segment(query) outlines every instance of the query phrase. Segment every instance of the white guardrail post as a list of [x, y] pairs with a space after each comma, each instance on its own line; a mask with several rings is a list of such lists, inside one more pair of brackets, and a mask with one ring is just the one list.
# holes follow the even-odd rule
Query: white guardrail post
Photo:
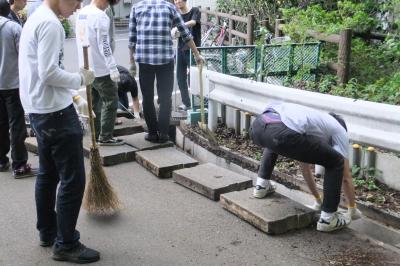
[[[205, 95], [210, 99], [212, 103], [219, 103], [254, 114], [261, 113], [268, 103], [272, 101], [282, 101], [300, 104], [314, 108], [322, 111], [338, 113], [343, 116], [347, 123], [350, 139], [354, 142], [368, 144], [376, 147], [380, 147], [390, 151], [400, 152], [400, 106], [385, 104], [371, 102], [307, 91], [275, 85], [263, 83], [231, 76], [211, 71], [205, 70], [203, 71]], [[191, 67], [191, 92], [198, 95], [198, 73], [196, 67]], [[216, 111], [211, 111], [213, 117], [208, 117], [214, 124], [215, 115]], [[214, 127], [213, 123], [208, 126]]]

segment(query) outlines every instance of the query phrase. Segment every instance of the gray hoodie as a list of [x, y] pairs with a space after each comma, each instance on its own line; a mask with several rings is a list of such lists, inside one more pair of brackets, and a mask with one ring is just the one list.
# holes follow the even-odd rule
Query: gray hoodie
[[8, 18], [0, 16], [0, 81], [0, 90], [15, 89], [19, 88], [18, 61], [19, 40], [21, 35], [22, 27], [18, 24]]

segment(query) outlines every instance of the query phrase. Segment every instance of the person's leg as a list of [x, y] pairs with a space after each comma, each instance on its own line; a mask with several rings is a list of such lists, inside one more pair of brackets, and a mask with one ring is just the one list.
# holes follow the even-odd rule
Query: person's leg
[[159, 119], [158, 122], [159, 127], [160, 141], [164, 141], [168, 140], [168, 136], [170, 120], [172, 103], [172, 98], [171, 100], [172, 95], [174, 78], [174, 63], [172, 60], [170, 63], [163, 65], [157, 66], [156, 70], [157, 86], [157, 90], [160, 101]]
[[139, 76], [140, 88], [142, 93], [143, 99], [143, 112], [144, 116], [148, 129], [150, 136], [157, 136], [158, 126], [157, 117], [155, 108], [154, 103], [154, 90], [155, 68], [156, 66], [145, 64], [139, 64]]
[[26, 138], [27, 134], [26, 126], [25, 121], [24, 111], [20, 101], [19, 92], [16, 88], [15, 90], [9, 90], [8, 93], [7, 105], [7, 110], [9, 121], [10, 132], [11, 138], [11, 148], [12, 168], [17, 171], [22, 171], [26, 168], [26, 164], [28, 159], [28, 153], [24, 142]]
[[96, 140], [100, 139], [99, 138], [100, 133], [101, 129], [101, 116], [102, 102], [99, 94], [97, 88], [99, 86], [99, 82], [98, 78], [95, 78], [95, 79], [92, 86], [92, 99], [93, 111], [96, 117], [95, 116], [94, 122], [95, 128], [95, 132]]
[[0, 171], [7, 171], [9, 168], [9, 159], [7, 155], [10, 150], [10, 144], [9, 125], [9, 121], [7, 109], [6, 104], [5, 92], [4, 91], [0, 91], [0, 140], [1, 138], [0, 147]]
[[56, 118], [58, 122], [57, 127], [58, 134], [55, 136], [54, 143], [51, 147], [51, 154], [56, 166], [57, 171], [59, 175], [60, 181], [57, 197], [57, 225], [58, 231], [55, 249], [70, 249], [78, 245], [79, 233], [76, 229], [76, 225], [83, 196], [85, 185], [85, 175], [82, 140], [83, 134], [78, 117], [73, 107], [65, 108], [62, 112], [57, 113]]
[[185, 108], [190, 108], [190, 99], [188, 91], [187, 69], [188, 68], [187, 57], [189, 57], [189, 50], [185, 51], [178, 49], [177, 56], [177, 79], [179, 90], [180, 88], [182, 103], [187, 107]]
[[109, 140], [113, 138], [113, 133], [117, 111], [118, 105], [118, 91], [115, 83], [111, 79], [109, 75], [97, 78], [96, 88], [100, 97], [102, 102], [101, 117], [101, 129], [99, 137], [100, 142]]
[[[56, 195], [56, 191], [59, 178], [55, 163], [52, 157], [51, 148], [53, 142], [54, 132], [50, 132], [51, 129], [54, 129], [55, 119], [51, 114], [47, 115], [39, 115], [31, 114], [30, 116], [31, 126], [35, 133], [38, 145], [39, 165], [39, 169], [35, 186], [35, 195], [37, 218], [37, 227], [40, 237], [40, 245], [45, 246], [51, 246], [55, 239], [57, 234], [57, 221], [55, 209]], [[52, 133], [48, 134], [44, 132]]]
[[258, 171], [258, 175], [255, 188], [253, 192], [253, 196], [257, 198], [263, 198], [272, 193], [275, 191], [275, 186], [271, 185], [270, 181], [273, 170], [278, 157], [278, 154], [275, 153], [271, 150], [267, 148], [264, 148], [262, 157], [260, 161], [260, 167]]

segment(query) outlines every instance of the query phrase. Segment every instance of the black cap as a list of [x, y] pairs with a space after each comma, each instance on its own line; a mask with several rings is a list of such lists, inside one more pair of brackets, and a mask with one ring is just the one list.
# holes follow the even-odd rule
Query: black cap
[[343, 128], [347, 131], [347, 127], [345, 122], [343, 118], [341, 118], [343, 117], [335, 113], [331, 112], [329, 114], [336, 119]]

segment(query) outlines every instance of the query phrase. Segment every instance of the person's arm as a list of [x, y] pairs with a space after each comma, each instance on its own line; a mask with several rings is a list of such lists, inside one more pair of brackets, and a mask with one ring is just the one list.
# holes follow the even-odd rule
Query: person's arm
[[22, 27], [18, 24], [14, 24], [14, 29], [15, 27], [14, 34], [14, 41], [15, 49], [17, 53], [18, 55], [19, 53], [19, 48], [20, 36], [22, 31]]
[[201, 14], [200, 10], [196, 7], [193, 7], [192, 10], [192, 15], [191, 20], [188, 21], [184, 24], [190, 28], [191, 28], [197, 25], [198, 23], [200, 26], [201, 22]]
[[114, 11], [112, 6], [110, 5], [105, 11], [110, 20], [109, 31], [110, 45], [112, 53], [115, 51], [115, 38], [114, 31], [115, 33], [114, 16]]
[[319, 193], [313, 176], [312, 173], [310, 164], [301, 162], [299, 162], [300, 167], [302, 171], [303, 176], [311, 193], [312, 193], [315, 199], [321, 201], [321, 198]]
[[128, 37], [129, 37], [128, 43], [129, 51], [129, 56], [131, 65], [135, 65], [135, 61], [134, 57], [137, 39], [137, 26], [135, 14], [135, 7], [132, 7], [129, 20], [129, 33]]
[[38, 58], [38, 74], [40, 79], [47, 85], [78, 90], [81, 84], [81, 75], [78, 73], [70, 73], [64, 70], [59, 67], [59, 47], [62, 47], [62, 41], [64, 38], [64, 32], [59, 24], [51, 21], [43, 23], [37, 28], [38, 44], [38, 48], [37, 52]]
[[344, 191], [344, 193], [348, 202], [348, 206], [352, 208], [355, 208], [356, 203], [355, 202], [355, 192], [352, 177], [350, 170], [349, 161], [350, 160], [346, 159], [344, 161], [343, 178], [343, 182], [342, 187]]
[[108, 17], [104, 14], [100, 18], [97, 30], [97, 42], [99, 50], [102, 55], [104, 60], [105, 60], [107, 66], [111, 73], [118, 72], [116, 63], [114, 58], [112, 54], [112, 51], [110, 45], [109, 29], [110, 25], [110, 21]]

